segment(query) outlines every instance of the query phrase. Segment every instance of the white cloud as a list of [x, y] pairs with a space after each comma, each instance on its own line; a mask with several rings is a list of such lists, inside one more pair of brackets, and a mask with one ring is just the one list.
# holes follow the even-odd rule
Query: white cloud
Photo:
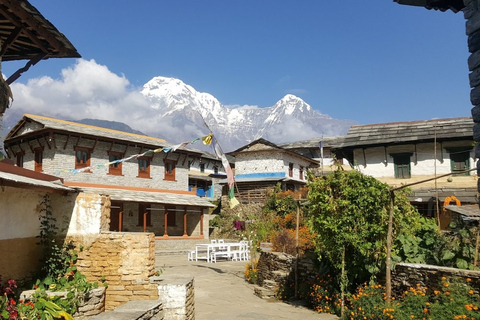
[[223, 106], [229, 109], [247, 110], [252, 110], [261, 108], [257, 105], [227, 105]]
[[123, 122], [136, 129], [141, 130], [146, 133], [158, 131], [158, 123], [153, 123], [152, 119], [155, 115], [155, 111], [151, 108], [149, 103], [137, 89], [131, 87], [129, 81], [123, 76], [119, 76], [111, 72], [106, 66], [98, 64], [93, 60], [78, 59], [72, 67], [62, 70], [60, 79], [53, 79], [47, 76], [31, 79], [26, 84], [18, 83], [13, 83], [11, 87], [14, 97], [12, 108], [19, 110], [23, 113], [27, 113], [76, 120], [86, 118], [91, 118]]

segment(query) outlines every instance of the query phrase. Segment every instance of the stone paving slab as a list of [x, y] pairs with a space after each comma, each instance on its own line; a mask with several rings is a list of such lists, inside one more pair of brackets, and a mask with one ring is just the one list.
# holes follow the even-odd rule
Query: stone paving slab
[[246, 282], [243, 274], [246, 262], [242, 261], [220, 261], [216, 263], [208, 263], [204, 261], [188, 261], [186, 255], [156, 255], [156, 267], [165, 269], [161, 277], [167, 279], [178, 277], [193, 277], [195, 281], [195, 320], [230, 319], [271, 320], [276, 319], [329, 320], [338, 319], [335, 315], [320, 314], [304, 307], [291, 305], [280, 301], [266, 301], [254, 295], [254, 286]]

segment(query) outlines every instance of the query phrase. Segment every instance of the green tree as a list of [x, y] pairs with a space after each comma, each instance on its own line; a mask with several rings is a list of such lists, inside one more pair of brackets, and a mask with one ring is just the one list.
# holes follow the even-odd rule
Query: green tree
[[[340, 284], [342, 295], [349, 288], [356, 288], [360, 283], [370, 280], [384, 270], [386, 254], [386, 244], [388, 217], [388, 209], [390, 205], [390, 190], [389, 186], [372, 177], [364, 175], [356, 170], [344, 171], [339, 165], [337, 170], [326, 176], [318, 177], [309, 177], [308, 207], [306, 211], [310, 226], [316, 235], [316, 248], [322, 258], [328, 259], [341, 275]], [[394, 225], [395, 235], [404, 232], [413, 234], [419, 224], [419, 214], [410, 204], [404, 191], [398, 191], [396, 195], [394, 213]]]

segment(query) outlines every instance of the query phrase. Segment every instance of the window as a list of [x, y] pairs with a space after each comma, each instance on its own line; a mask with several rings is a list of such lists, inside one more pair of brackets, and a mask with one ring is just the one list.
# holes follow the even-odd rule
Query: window
[[213, 168], [214, 170], [214, 174], [218, 174], [219, 172], [218, 166], [214, 166]]
[[144, 157], [139, 157], [138, 160], [138, 177], [141, 178], [150, 178], [150, 158]]
[[90, 165], [90, 150], [86, 148], [76, 147], [75, 150], [75, 169], [79, 169], [89, 167]]
[[171, 181], [175, 181], [175, 170], [176, 164], [174, 161], [170, 160], [164, 160], [165, 162], [165, 175], [164, 179], [167, 180]]
[[[150, 205], [148, 204], [144, 204], [140, 203], [139, 205], [138, 214], [138, 226], [144, 226], [144, 221], [146, 225], [147, 226], [151, 226], [151, 214]], [[145, 219], [146, 221], [143, 220]], [[146, 212], [146, 216], [145, 214]]]
[[289, 177], [293, 177], [293, 171], [294, 165], [293, 163], [289, 163], [289, 169], [288, 171]]
[[200, 172], [204, 173], [205, 171], [205, 164], [204, 163], [200, 163]]
[[43, 148], [38, 148], [34, 149], [34, 158], [35, 162], [34, 171], [38, 172], [42, 172], [43, 170], [43, 166], [42, 168], [43, 162]]
[[394, 160], [394, 170], [395, 178], [402, 179], [407, 179], [411, 177], [410, 160], [410, 158], [412, 154], [408, 153], [410, 154], [398, 154], [392, 155], [392, 156]]
[[23, 167], [24, 158], [25, 152], [23, 151], [19, 152], [17, 152], [16, 155], [16, 165], [19, 167]]
[[300, 180], [304, 180], [304, 167], [302, 166], [300, 166], [299, 173], [299, 178]]
[[452, 170], [450, 171], [456, 175], [469, 175], [469, 172], [462, 172], [470, 169], [470, 152], [469, 150], [459, 151], [454, 151], [452, 150], [450, 154], [451, 169]]
[[[117, 163], [110, 164], [109, 167], [109, 171], [108, 173], [112, 175], [122, 175], [122, 162], [115, 162]], [[109, 162], [112, 162], [120, 160], [123, 158], [123, 154], [116, 152], [108, 152], [109, 158]]]

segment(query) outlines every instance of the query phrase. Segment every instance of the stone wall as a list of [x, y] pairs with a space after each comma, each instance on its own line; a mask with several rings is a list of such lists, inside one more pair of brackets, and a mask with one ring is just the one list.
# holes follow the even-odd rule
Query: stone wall
[[480, 271], [476, 271], [428, 265], [420, 264], [398, 263], [392, 273], [392, 292], [398, 296], [411, 287], [415, 287], [419, 284], [433, 290], [439, 290], [438, 287], [442, 277], [457, 277], [465, 279], [471, 279], [470, 285], [478, 291], [480, 290]]
[[85, 320], [92, 316], [99, 314], [105, 311], [105, 288], [103, 286], [92, 290], [88, 292], [83, 300], [79, 303], [78, 307], [77, 312], [73, 315], [76, 320]]
[[[468, 67], [470, 72], [469, 79], [471, 89], [470, 99], [473, 106], [471, 112], [474, 122], [473, 137], [476, 143], [475, 152], [475, 158], [480, 159], [480, 4], [478, 0], [464, 0], [465, 7], [463, 10], [465, 19], [467, 19], [466, 26], [466, 34], [468, 38], [468, 49], [471, 54], [468, 60]], [[480, 165], [477, 161], [477, 175], [480, 175]], [[478, 184], [478, 189], [480, 192], [480, 184]]]
[[158, 296], [163, 305], [164, 317], [165, 320], [191, 320], [195, 319], [195, 310], [194, 287], [194, 278], [171, 278], [169, 279], [164, 279], [158, 283]]
[[[279, 288], [294, 288], [295, 280], [295, 267], [296, 259], [294, 256], [281, 252], [261, 252], [257, 267], [257, 285], [271, 291], [274, 295]], [[300, 257], [298, 261], [297, 272], [298, 284], [302, 283], [306, 284], [315, 279], [315, 269], [313, 260], [305, 257]], [[257, 295], [265, 295], [265, 293], [261, 293], [261, 291], [256, 290]], [[271, 294], [267, 296], [273, 296]]]
[[104, 280], [108, 286], [106, 292], [105, 310], [110, 310], [131, 300], [158, 299], [157, 285], [150, 283], [150, 277], [154, 275], [155, 271], [155, 239], [153, 233], [138, 233], [106, 232], [101, 234], [92, 242], [90, 246], [85, 247], [83, 251], [79, 252], [77, 265], [80, 272], [84, 273], [88, 281], [96, 281], [101, 285]]
[[[469, 278], [471, 286], [478, 292], [480, 292], [480, 271], [476, 271], [420, 264], [398, 263], [392, 273], [392, 290], [394, 296], [399, 296], [411, 287], [415, 287], [419, 284], [433, 290], [439, 290], [439, 286], [442, 277], [457, 277], [465, 279]], [[295, 257], [281, 252], [262, 252], [258, 264], [257, 284], [261, 287], [268, 290], [275, 291], [281, 287], [291, 287], [294, 283]], [[298, 278], [299, 288], [303, 284], [308, 284], [310, 281], [315, 279], [316, 273], [313, 260], [306, 258], [300, 258], [298, 265]], [[255, 290], [257, 295], [265, 295], [265, 291]], [[274, 296], [271, 293], [269, 297]]]

